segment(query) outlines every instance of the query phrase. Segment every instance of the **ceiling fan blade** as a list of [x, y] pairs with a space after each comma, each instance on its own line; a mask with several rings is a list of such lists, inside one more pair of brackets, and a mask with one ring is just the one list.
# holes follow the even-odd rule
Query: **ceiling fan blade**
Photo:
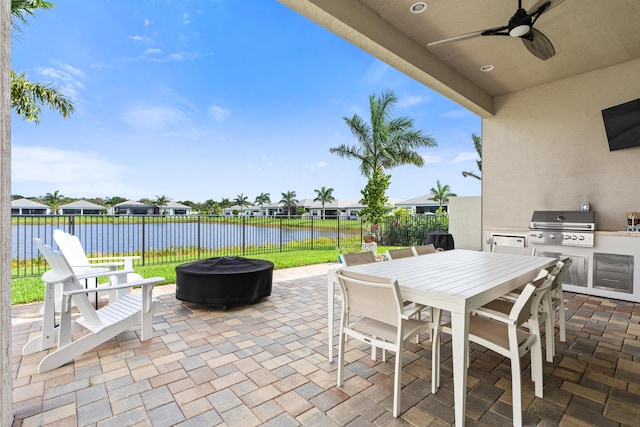
[[469, 33], [452, 37], [429, 43], [426, 45], [429, 47], [437, 45], [471, 38], [483, 35], [483, 31], [478, 31], [470, 33]]
[[555, 7], [564, 1], [565, 0], [538, 0], [534, 5], [530, 7], [529, 11], [532, 12], [536, 11], [539, 8], [545, 3], [549, 1], [550, 3], [549, 7], [544, 11], [548, 11]]
[[530, 38], [522, 37], [522, 41], [525, 46], [529, 51], [531, 53], [543, 61], [549, 59], [555, 55], [555, 50], [550, 40], [541, 32], [533, 27], [530, 34]]
[[469, 33], [456, 36], [434, 42], [428, 43], [427, 46], [429, 47], [441, 44], [458, 41], [485, 35], [505, 35], [508, 33], [502, 34], [499, 32], [504, 32], [507, 28], [507, 26], [500, 26], [502, 27], [497, 27]]

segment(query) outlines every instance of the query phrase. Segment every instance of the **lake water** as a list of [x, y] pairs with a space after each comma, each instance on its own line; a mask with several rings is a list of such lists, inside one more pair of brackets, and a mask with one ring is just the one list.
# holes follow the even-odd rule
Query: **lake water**
[[37, 237], [56, 248], [52, 237], [53, 229], [60, 228], [78, 236], [87, 252], [107, 254], [113, 254], [180, 247], [195, 247], [213, 249], [232, 247], [261, 246], [267, 244], [284, 246], [292, 242], [325, 237], [338, 240], [338, 233], [334, 231], [321, 231], [305, 228], [268, 227], [210, 222], [152, 222], [148, 223], [130, 223], [122, 224], [107, 223], [75, 224], [73, 232], [69, 230], [69, 225], [61, 226], [48, 224], [32, 225], [12, 225], [12, 258], [17, 259], [31, 259], [38, 255], [32, 244], [33, 237]]

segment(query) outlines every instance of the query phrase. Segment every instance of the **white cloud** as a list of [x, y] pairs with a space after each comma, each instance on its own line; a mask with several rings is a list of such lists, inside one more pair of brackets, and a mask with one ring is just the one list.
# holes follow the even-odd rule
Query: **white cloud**
[[99, 153], [88, 151], [61, 150], [56, 148], [40, 146], [30, 147], [15, 145], [12, 148], [12, 185], [19, 193], [26, 192], [21, 188], [33, 186], [40, 188], [48, 188], [48, 192], [59, 190], [64, 195], [72, 197], [93, 197], [101, 195], [125, 194], [131, 191], [129, 183], [133, 179], [132, 175], [135, 171], [111, 162]]
[[424, 103], [427, 99], [425, 97], [414, 95], [410, 95], [406, 96], [401, 97], [403, 98], [398, 99], [398, 104], [397, 102], [398, 107], [410, 107]]
[[462, 152], [456, 156], [450, 163], [451, 164], [461, 163], [467, 161], [474, 160], [474, 161], [479, 159], [477, 153], [473, 152]]
[[158, 48], [150, 48], [143, 51], [143, 55], [154, 54], [158, 54], [162, 52], [162, 50]]
[[142, 52], [140, 59], [144, 60], [148, 60], [152, 62], [172, 62], [187, 61], [196, 59], [202, 56], [197, 52], [179, 52], [171, 53], [163, 57], [156, 57], [144, 56], [149, 50]]
[[316, 163], [306, 165], [305, 168], [309, 170], [314, 170], [316, 169], [328, 167], [329, 165], [327, 162], [321, 161]]
[[266, 156], [262, 156], [260, 160], [262, 161], [262, 165], [259, 165], [249, 164], [247, 168], [260, 170], [275, 167], [277, 164], [273, 162], [265, 162], [266, 158]]
[[453, 110], [443, 113], [445, 114], [440, 115], [441, 118], [446, 118], [455, 119], [467, 117], [470, 113], [467, 110], [461, 109], [457, 110]]
[[124, 122], [136, 127], [144, 129], [150, 129], [155, 131], [167, 129], [176, 126], [184, 127], [192, 123], [192, 116], [187, 112], [170, 105], [136, 105], [127, 109], [122, 113], [121, 117]]
[[143, 23], [144, 26], [148, 26], [152, 24], [154, 22], [148, 19], [145, 19]]
[[421, 157], [423, 157], [425, 164], [431, 164], [440, 163], [442, 162], [442, 158], [438, 156], [426, 155], [425, 155]]
[[368, 85], [375, 85], [379, 84], [383, 77], [385, 73], [390, 66], [385, 63], [379, 60], [375, 60], [369, 67], [366, 73], [361, 80], [362, 83]]
[[68, 64], [55, 62], [55, 67], [41, 67], [36, 70], [38, 74], [54, 84], [59, 91], [76, 103], [81, 101], [80, 93], [84, 91], [85, 87], [84, 83], [81, 81], [85, 79], [85, 73], [82, 71]]
[[209, 107], [208, 112], [208, 116], [214, 120], [220, 122], [226, 120], [231, 115], [231, 111], [222, 107], [215, 105]]

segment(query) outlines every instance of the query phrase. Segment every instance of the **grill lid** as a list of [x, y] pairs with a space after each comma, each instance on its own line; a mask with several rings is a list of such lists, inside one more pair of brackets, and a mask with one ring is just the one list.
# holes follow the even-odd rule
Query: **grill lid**
[[591, 231], [595, 230], [595, 211], [534, 211], [531, 220], [530, 229], [557, 229]]

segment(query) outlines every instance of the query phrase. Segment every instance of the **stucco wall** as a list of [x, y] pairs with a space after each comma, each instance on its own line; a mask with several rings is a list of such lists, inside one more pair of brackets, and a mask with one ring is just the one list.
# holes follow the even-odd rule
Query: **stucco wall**
[[610, 152], [600, 110], [640, 97], [640, 61], [634, 61], [495, 99], [496, 116], [483, 120], [483, 228], [502, 227], [527, 227], [533, 210], [580, 210], [580, 202], [589, 202], [597, 214], [597, 226], [599, 230], [622, 230], [626, 226], [626, 211], [640, 211], [640, 147]]
[[482, 236], [481, 223], [481, 199], [479, 195], [475, 197], [456, 197], [450, 198], [448, 206], [449, 218], [449, 231], [454, 238], [455, 245], [456, 249], [460, 249], [481, 250], [481, 240]]

